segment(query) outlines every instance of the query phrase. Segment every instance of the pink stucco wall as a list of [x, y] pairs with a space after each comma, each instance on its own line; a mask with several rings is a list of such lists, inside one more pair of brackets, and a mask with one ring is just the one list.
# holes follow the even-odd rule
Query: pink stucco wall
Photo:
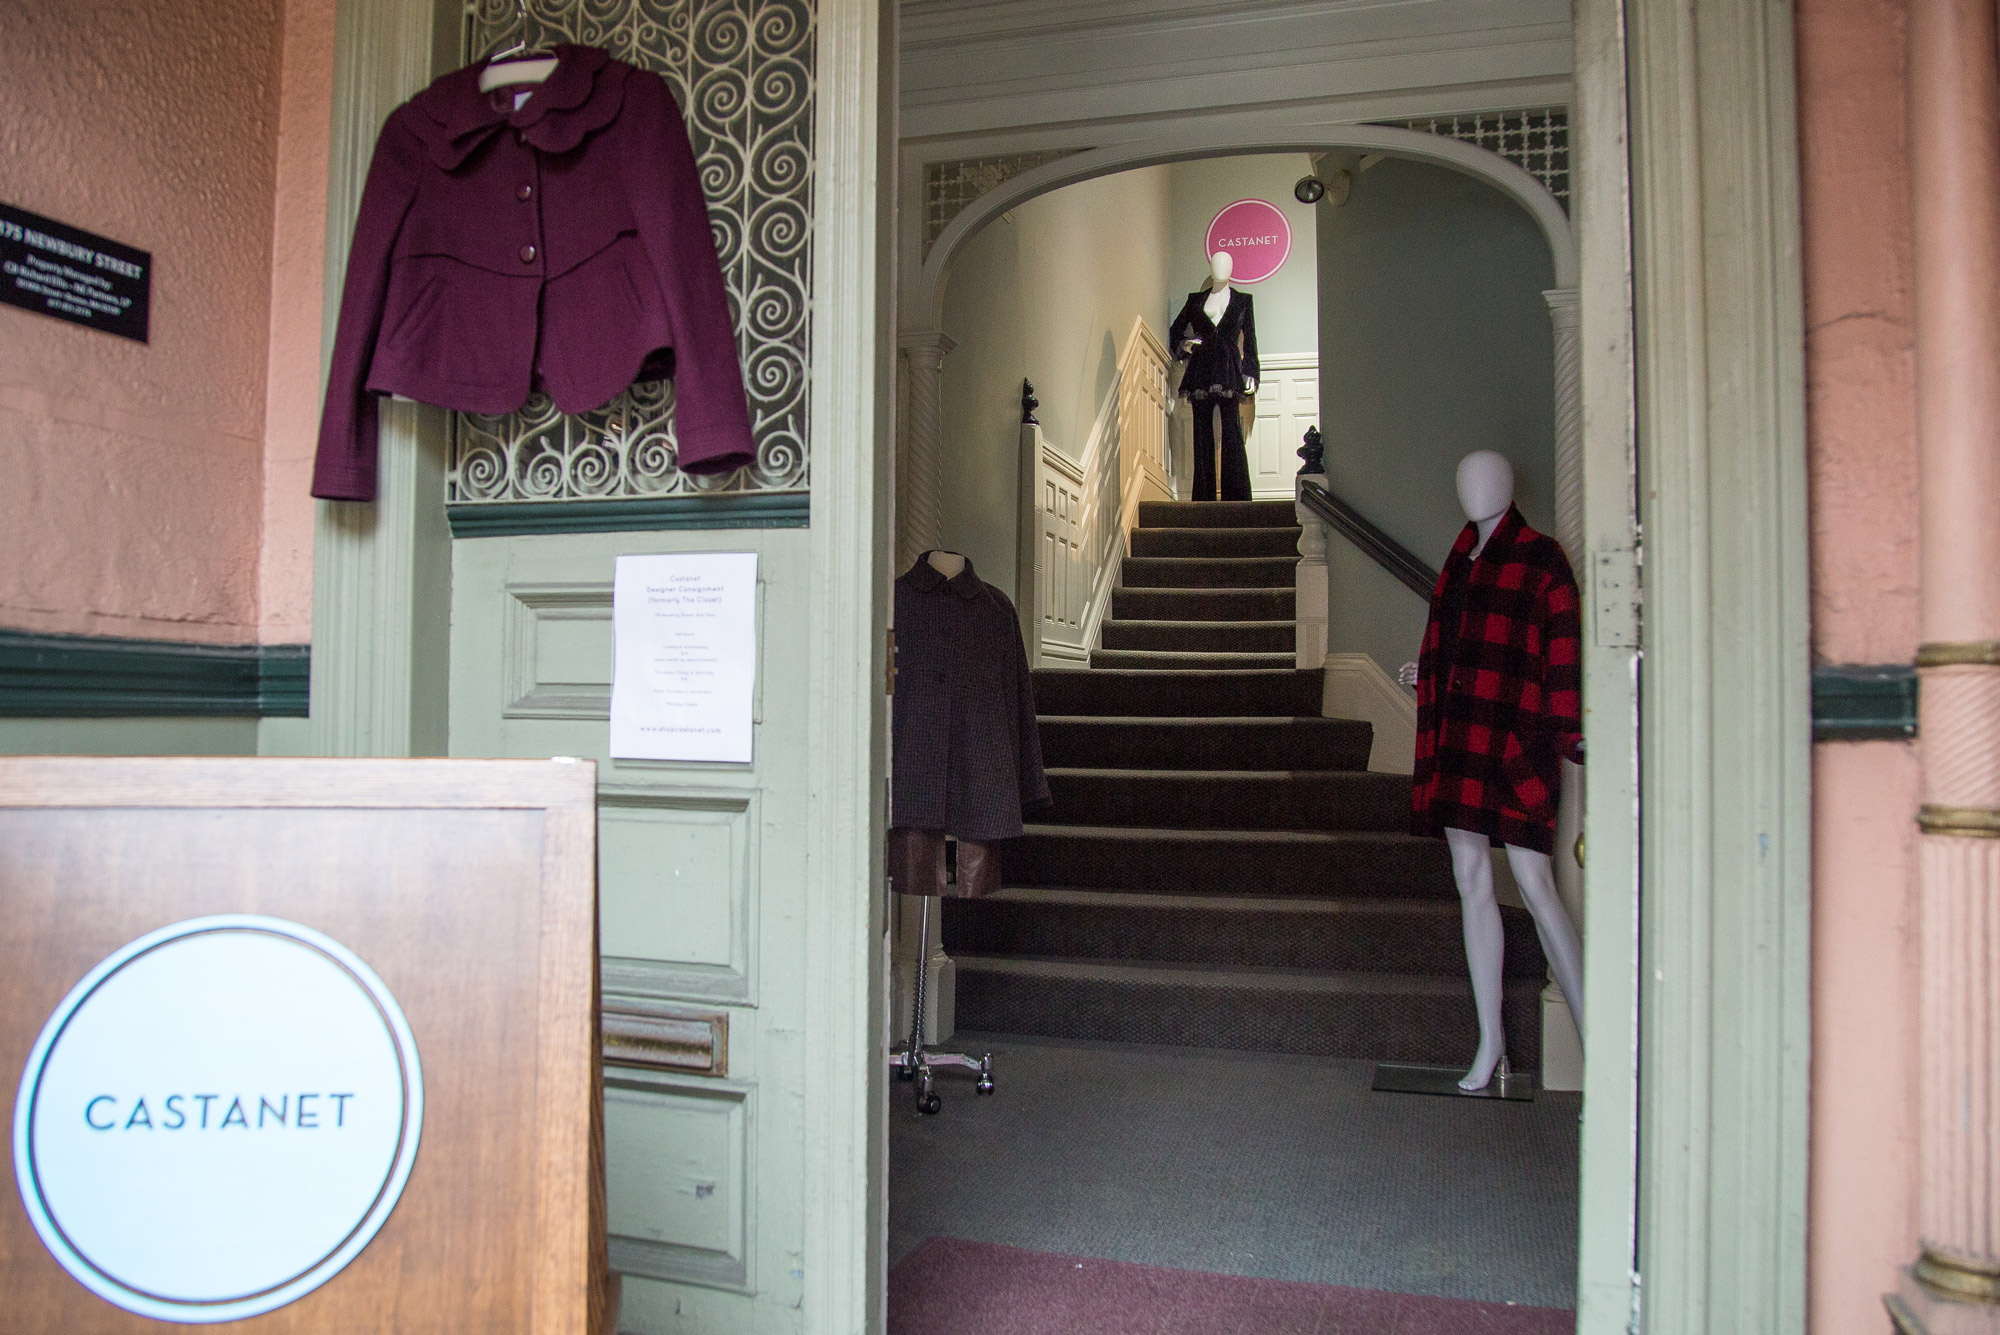
[[70, 0], [7, 7], [8, 72], [0, 82], [0, 194], [7, 202], [153, 252], [151, 343], [134, 343], [13, 308], [0, 307], [0, 512], [0, 627], [225, 643], [304, 639], [309, 620], [311, 510], [295, 463], [318, 365], [318, 325], [332, 0], [229, 0]]
[[301, 643], [310, 641], [314, 505], [309, 492], [319, 410], [328, 151], [330, 138], [335, 0], [287, 0], [284, 6], [281, 89], [276, 150], [264, 455], [258, 638], [267, 643]]
[[[1797, 0], [1813, 591], [1813, 645], [1817, 662], [1866, 664], [1910, 663], [1917, 647], [1919, 586], [1911, 231], [1904, 62], [1905, 0]], [[1916, 1252], [1916, 809], [1919, 800], [1916, 755], [1908, 743], [1820, 744], [1814, 764], [1813, 1089], [1809, 1218], [1809, 1303], [1812, 1335], [1879, 1335], [1887, 1326], [1880, 1299]]]

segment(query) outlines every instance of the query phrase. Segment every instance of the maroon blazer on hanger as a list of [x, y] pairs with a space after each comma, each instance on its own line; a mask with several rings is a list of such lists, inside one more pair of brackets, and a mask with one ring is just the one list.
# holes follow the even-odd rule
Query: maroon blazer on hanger
[[1446, 827], [1464, 829], [1506, 844], [1552, 853], [1562, 759], [1581, 760], [1579, 594], [1569, 563], [1557, 541], [1528, 527], [1511, 505], [1475, 561], [1470, 555], [1478, 528], [1468, 523], [1458, 538], [1435, 587], [1419, 660], [1412, 833], [1441, 838]]
[[349, 257], [314, 471], [314, 496], [363, 501], [376, 495], [378, 394], [393, 394], [462, 411], [497, 415], [521, 408], [533, 388], [545, 388], [561, 411], [574, 414], [600, 407], [635, 382], [673, 377], [679, 466], [693, 473], [726, 471], [755, 460], [737, 346], [700, 180], [680, 112], [663, 80], [586, 46], [560, 45], [555, 71], [516, 108], [517, 89], [478, 90], [481, 63], [444, 76], [388, 116], [367, 177]]

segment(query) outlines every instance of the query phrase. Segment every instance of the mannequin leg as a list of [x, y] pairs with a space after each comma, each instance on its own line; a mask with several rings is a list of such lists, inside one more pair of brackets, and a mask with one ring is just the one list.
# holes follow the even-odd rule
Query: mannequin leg
[[[1210, 399], [1191, 401], [1193, 428], [1193, 457], [1194, 461], [1193, 500], [1208, 501], [1216, 499], [1215, 439], [1214, 417], [1217, 404]], [[1225, 409], [1231, 406], [1223, 403]]]
[[1583, 1029], [1580, 941], [1555, 885], [1550, 855], [1508, 844], [1508, 861], [1523, 898], [1533, 917], [1543, 949], [1580, 1033]]
[[1468, 1092], [1486, 1087], [1506, 1050], [1502, 1022], [1504, 933], [1494, 892], [1489, 838], [1485, 835], [1448, 827], [1444, 833], [1451, 852], [1455, 879], [1461, 898], [1464, 941], [1480, 1030], [1479, 1048], [1473, 1064], [1459, 1083]]
[[1220, 475], [1220, 494], [1222, 500], [1247, 501], [1253, 497], [1242, 425], [1240, 401], [1230, 400], [1217, 405], [1222, 418]]

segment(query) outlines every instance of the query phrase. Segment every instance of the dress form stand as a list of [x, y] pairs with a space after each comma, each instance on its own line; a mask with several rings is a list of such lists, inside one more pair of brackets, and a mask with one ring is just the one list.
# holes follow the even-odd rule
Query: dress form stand
[[[1427, 1093], [1459, 1093], [1503, 1098], [1532, 1097], [1533, 1077], [1512, 1072], [1506, 1052], [1502, 1013], [1504, 989], [1504, 930], [1494, 890], [1491, 838], [1485, 833], [1447, 826], [1444, 832], [1462, 905], [1464, 941], [1480, 1031], [1479, 1047], [1471, 1068], [1448, 1086], [1439, 1077], [1444, 1068], [1399, 1067], [1387, 1085], [1380, 1066], [1375, 1087]], [[1547, 853], [1508, 842], [1505, 847], [1511, 872], [1534, 922], [1543, 950], [1580, 1033], [1583, 1028], [1580, 941], [1556, 886], [1552, 857]], [[1458, 470], [1457, 489], [1462, 508], [1477, 532], [1470, 554], [1475, 562], [1513, 504], [1514, 484], [1511, 464], [1496, 452], [1479, 451], [1465, 457]], [[1397, 676], [1403, 685], [1417, 686], [1418, 664], [1404, 663]]]
[[898, 1080], [915, 1082], [915, 1104], [920, 1113], [933, 1116], [941, 1110], [941, 1100], [934, 1088], [933, 1068], [943, 1067], [969, 1070], [977, 1075], [976, 1092], [982, 1096], [994, 1093], [992, 1053], [988, 1052], [976, 1059], [967, 1054], [927, 1049], [924, 1044], [927, 1003], [928, 950], [932, 905], [938, 896], [924, 894], [921, 899], [919, 935], [920, 947], [915, 969], [911, 1031], [905, 1047], [888, 1055], [890, 1068]]
[[[935, 1090], [933, 1073], [936, 1068], [964, 1069], [977, 1074], [976, 1093], [987, 1096], [994, 1092], [991, 1052], [975, 1058], [967, 1054], [928, 1049], [925, 1045], [930, 964], [932, 905], [939, 897], [938, 893], [915, 893], [920, 902], [909, 1039], [901, 1050], [889, 1053], [890, 1072], [898, 1079], [915, 1083], [915, 1104], [920, 1113], [933, 1116], [941, 1110], [941, 1099]], [[943, 888], [952, 878], [946, 864], [946, 845], [942, 832], [933, 837], [914, 838], [898, 847], [897, 868], [911, 881]], [[945, 579], [954, 579], [964, 571], [967, 559], [959, 553], [938, 550], [927, 553], [925, 559]], [[894, 873], [890, 878], [890, 891], [907, 895], [912, 893], [907, 886], [898, 891]], [[957, 873], [966, 877], [972, 870], [967, 861], [961, 861]]]

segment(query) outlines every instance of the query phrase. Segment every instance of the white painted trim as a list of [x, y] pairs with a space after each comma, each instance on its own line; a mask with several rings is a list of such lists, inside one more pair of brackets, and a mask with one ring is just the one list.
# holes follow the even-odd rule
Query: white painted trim
[[[818, 16], [814, 275], [811, 382], [813, 600], [804, 669], [809, 675], [804, 887], [806, 1021], [794, 1056], [815, 1099], [799, 1150], [799, 1325], [808, 1335], [841, 1335], [883, 1328], [886, 1318], [887, 1136], [885, 898], [881, 857], [885, 824], [885, 662], [891, 529], [893, 354], [889, 308], [893, 290], [893, 159], [894, 0], [820, 0]], [[772, 1218], [759, 1227], [786, 1228], [788, 1221]]]
[[[1047, 661], [1086, 665], [1106, 612], [1124, 549], [1119, 523], [1123, 496], [1118, 479], [1119, 419], [1123, 376], [1116, 377], [1100, 404], [1080, 456], [1072, 456], [1049, 438], [1039, 424], [1025, 423], [1020, 428], [1020, 483], [1016, 604], [1032, 666], [1042, 666]], [[1089, 591], [1076, 618], [1076, 639], [1050, 636], [1047, 623], [1048, 609], [1042, 607], [1044, 494], [1048, 480], [1056, 479], [1078, 498], [1080, 513], [1074, 524]]]
[[1173, 433], [1165, 409], [1172, 404], [1171, 387], [1164, 388], [1165, 399], [1159, 413], [1162, 452], [1161, 467], [1132, 439], [1140, 411], [1151, 415], [1151, 409], [1136, 408], [1128, 412], [1128, 405], [1148, 381], [1161, 386], [1168, 386], [1172, 360], [1163, 342], [1142, 316], [1135, 316], [1118, 361], [1118, 423], [1121, 476], [1118, 530], [1121, 549], [1129, 555], [1131, 530], [1137, 525], [1137, 509], [1150, 485], [1167, 500], [1177, 497], [1172, 470]]
[[1100, 647], [1102, 623], [1108, 618], [1112, 592], [1119, 586], [1125, 544], [1121, 537], [1116, 548], [1102, 564], [1097, 572], [1092, 594], [1082, 622], [1082, 645], [1084, 661], [1087, 665], [1090, 652]]
[[908, 133], [921, 136], [964, 135], [993, 127], [1117, 120], [1162, 122], [1205, 110], [1284, 103], [1338, 104], [1355, 121], [1563, 103], [1563, 95], [1537, 102], [1522, 86], [1565, 83], [1571, 54], [1569, 6], [1561, 0], [1427, 0], [1423, 3], [1346, 3], [1334, 0], [1159, 0], [1141, 6], [1110, 0], [905, 0], [906, 60], [901, 94]]
[[[1639, 987], [1638, 656], [1633, 649], [1600, 644], [1586, 625], [1584, 641], [1585, 738], [1592, 762], [1582, 767], [1587, 855], [1583, 875], [1586, 1016], [1583, 1121], [1581, 1131], [1577, 1286], [1577, 1335], [1622, 1335], [1639, 1329], [1637, 1258]], [[1625, 0], [1578, 0], [1576, 7], [1576, 93], [1571, 113], [1572, 200], [1578, 232], [1584, 542], [1590, 553], [1636, 550], [1633, 331], [1627, 120]]]
[[[1156, 132], [1154, 136], [1101, 147], [1090, 147], [1095, 127], [1085, 122], [1069, 132], [1079, 151], [1011, 178], [970, 204], [943, 229], [927, 257], [921, 251], [921, 191], [914, 197], [918, 207], [903, 220], [905, 298], [900, 317], [904, 330], [941, 329], [943, 290], [952, 260], [966, 242], [992, 220], [1032, 198], [1070, 184], [1138, 167], [1244, 153], [1309, 152], [1343, 149], [1413, 159], [1478, 177], [1517, 202], [1539, 225], [1549, 245], [1558, 289], [1576, 286], [1576, 249], [1569, 219], [1550, 192], [1530, 174], [1496, 154], [1455, 139], [1396, 127], [1297, 121], [1295, 110], [1275, 109], [1260, 116], [1233, 115], [1201, 119]], [[905, 168], [920, 176], [923, 162], [945, 159], [932, 145], [905, 155]]]
[[1367, 653], [1333, 653], [1325, 656], [1322, 716], [1365, 720], [1374, 726], [1375, 734], [1367, 768], [1373, 772], [1408, 774], [1413, 771], [1417, 713], [1414, 693], [1401, 685]]
[[[1253, 403], [1262, 396], [1278, 375], [1289, 372], [1309, 371], [1318, 372], [1319, 358], [1316, 351], [1260, 353], [1260, 374], [1257, 396], [1253, 396]], [[1294, 500], [1296, 496], [1296, 470], [1298, 463], [1295, 454], [1304, 435], [1301, 428], [1298, 440], [1287, 442], [1284, 454], [1291, 457], [1292, 468], [1284, 473], [1281, 484], [1265, 484], [1258, 490], [1254, 454], [1251, 463], [1254, 500]], [[1253, 422], [1250, 432], [1246, 432], [1246, 445], [1251, 444], [1250, 437], [1255, 428]], [[1317, 412], [1307, 425], [1320, 425]]]

